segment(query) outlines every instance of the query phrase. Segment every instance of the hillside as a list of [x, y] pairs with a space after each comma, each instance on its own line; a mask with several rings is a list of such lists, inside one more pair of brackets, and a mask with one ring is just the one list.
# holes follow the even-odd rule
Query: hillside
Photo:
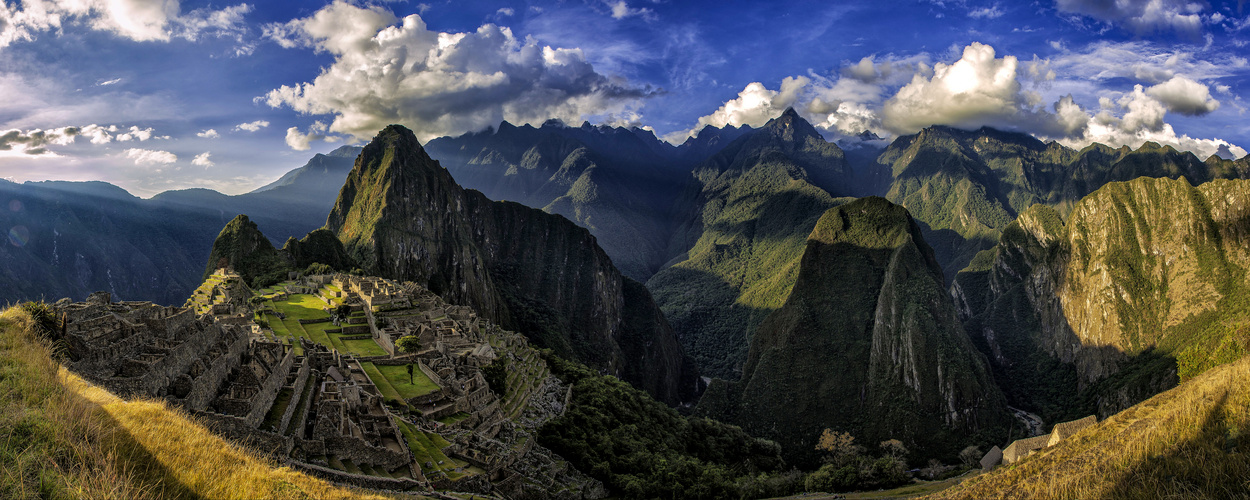
[[[495, 202], [476, 191], [462, 189], [439, 163], [431, 159], [409, 129], [393, 125], [380, 132], [362, 151], [325, 225], [340, 238], [349, 255], [369, 274], [418, 282], [453, 303], [470, 306], [505, 327], [523, 332], [540, 346], [623, 378], [668, 403], [692, 400], [698, 391], [698, 378], [668, 325], [645, 291], [627, 300], [625, 279], [589, 232], [564, 218], [512, 202]], [[645, 352], [646, 357], [625, 356]]]
[[238, 214], [248, 214], [275, 246], [292, 237], [300, 237], [322, 226], [359, 148], [343, 147], [328, 155], [319, 155], [266, 189], [233, 197], [204, 188], [165, 192], [146, 200], [136, 197], [116, 186], [101, 182], [67, 182], [59, 181], [16, 183], [0, 180], [0, 197], [7, 201], [7, 210], [0, 211], [0, 225], [11, 230], [9, 244], [0, 246], [0, 280], [9, 285], [0, 290], [0, 300], [16, 301], [66, 297], [81, 299], [100, 289], [126, 300], [149, 300], [165, 304], [180, 304], [199, 284], [216, 235]]
[[123, 400], [61, 368], [52, 357], [53, 350], [38, 332], [49, 325], [46, 309], [34, 308], [43, 321], [37, 321], [22, 307], [12, 307], [0, 314], [0, 387], [8, 396], [0, 402], [0, 435], [7, 436], [0, 450], [0, 495], [6, 498], [247, 499], [255, 498], [292, 499], [314, 498], [339, 499], [382, 499], [390, 496], [339, 487], [276, 464], [215, 435], [181, 411], [154, 399]]
[[1039, 205], [1029, 209], [1005, 229], [999, 245], [979, 255], [970, 268], [959, 274], [952, 289], [971, 336], [993, 362], [1013, 403], [1044, 412], [1048, 418], [1063, 414], [1077, 416], [1095, 411], [1106, 416], [1210, 368], [1246, 355], [1250, 329], [1247, 323], [1250, 258], [1250, 180], [1216, 180], [1194, 187], [1186, 179], [1139, 178], [1132, 181], [1108, 184], [1074, 204], [1065, 221], [1055, 210]]
[[848, 194], [852, 192], [843, 153], [836, 145], [825, 141], [811, 125], [791, 110], [761, 128], [740, 137], [693, 170], [695, 183], [683, 197], [681, 224], [669, 244], [676, 258], [646, 284], [688, 351], [705, 374], [726, 379], [737, 379], [746, 356], [750, 336], [762, 319], [784, 303], [797, 276], [806, 238], [818, 219], [828, 209], [848, 199], [836, 199], [829, 193]]
[[865, 197], [830, 210], [823, 215], [808, 238], [795, 285], [784, 306], [766, 318], [754, 336], [742, 379], [737, 382], [713, 381], [698, 408], [701, 413], [738, 424], [751, 433], [779, 441], [787, 460], [809, 467], [817, 462], [815, 442], [825, 428], [848, 432], [865, 444], [899, 438], [921, 463], [931, 457], [952, 458], [963, 446], [1004, 438], [1011, 423], [1003, 397], [994, 383], [985, 359], [971, 345], [944, 290], [942, 274], [918, 227], [904, 209], [878, 197]]
[[1244, 382], [1250, 378], [1250, 357], [1214, 368], [1175, 387], [1141, 402], [1017, 463], [968, 480], [957, 486], [927, 498], [942, 499], [983, 498], [1025, 499], [1142, 498], [1244, 498], [1247, 494], [1245, 479], [1250, 476], [1250, 461], [1245, 458], [1250, 449], [1250, 388]]
[[878, 158], [876, 162], [893, 170], [893, 181], [885, 197], [908, 208], [924, 229], [948, 278], [968, 264], [977, 252], [994, 246], [1002, 230], [1024, 210], [1037, 203], [1047, 204], [1066, 214], [1073, 203], [1107, 183], [1147, 177], [1185, 178], [1195, 185], [1219, 178], [1243, 178], [1250, 174], [1250, 160], [1227, 161], [1214, 158], [1205, 163], [1190, 153], [1148, 142], [1136, 150], [1125, 147], [1114, 149], [1096, 143], [1079, 151], [1052, 142], [1046, 144], [1029, 135], [986, 128], [970, 131], [935, 125], [914, 135], [898, 137]]

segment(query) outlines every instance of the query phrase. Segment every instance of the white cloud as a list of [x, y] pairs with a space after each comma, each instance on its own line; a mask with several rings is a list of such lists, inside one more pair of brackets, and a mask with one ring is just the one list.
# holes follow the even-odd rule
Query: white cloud
[[1004, 11], [1001, 10], [997, 4], [993, 5], [993, 6], [975, 9], [969, 12], [968, 16], [972, 18], [983, 19], [995, 19], [1004, 15]]
[[913, 133], [928, 126], [937, 124], [964, 127], [986, 125], [1009, 127], [1025, 122], [1032, 122], [1035, 127], [1048, 119], [1044, 114], [1035, 113], [1032, 108], [1038, 99], [1035, 95], [1023, 91], [1018, 76], [1019, 61], [1013, 56], [997, 57], [993, 47], [975, 42], [965, 48], [960, 59], [951, 64], [935, 63], [932, 78], [918, 74], [883, 105], [882, 116], [885, 127], [898, 134]]
[[[1208, 86], [1184, 75], [1172, 75], [1153, 86], [1136, 85], [1131, 92], [1117, 92], [1092, 86], [1086, 68], [1073, 65], [1067, 54], [1059, 61], [1038, 59], [1023, 62], [1012, 56], [998, 57], [992, 47], [974, 42], [952, 63], [939, 62], [930, 67], [919, 57], [901, 67], [895, 59], [887, 65], [870, 57], [854, 63], [846, 62], [838, 80], [818, 76], [786, 78], [779, 90], [771, 90], [758, 82], [750, 84], [739, 94], [690, 129], [666, 135], [664, 139], [677, 143], [707, 125], [761, 125], [790, 105], [827, 135], [838, 139], [870, 132], [882, 137], [915, 132], [933, 125], [948, 125], [968, 129], [986, 126], [1023, 132], [1078, 148], [1097, 142], [1113, 146], [1139, 147], [1147, 140], [1193, 152], [1203, 159], [1223, 148], [1236, 155], [1244, 155], [1244, 149], [1219, 138], [1201, 139], [1176, 132], [1165, 119], [1169, 111], [1198, 117], [1217, 110], [1221, 104], [1212, 97]], [[1070, 92], [1047, 101], [1040, 92], [1058, 89], [1079, 89], [1081, 94], [1100, 94], [1097, 110], [1084, 109]], [[1183, 57], [1171, 57], [1175, 69], [1207, 70], [1209, 62]], [[910, 80], [896, 87], [888, 82], [903, 80], [910, 67]], [[1238, 108], [1235, 96], [1227, 101]]]
[[615, 19], [622, 19], [635, 16], [642, 16], [646, 18], [652, 17], [654, 13], [652, 10], [645, 8], [631, 8], [625, 0], [618, 0], [614, 2], [610, 1], [605, 1], [611, 10], [611, 16]]
[[107, 86], [116, 84], [122, 81], [122, 78], [117, 78], [108, 80], [95, 84], [98, 86]]
[[73, 143], [76, 137], [82, 130], [77, 127], [61, 127], [63, 128], [43, 130], [38, 129], [25, 131], [14, 129], [0, 132], [0, 151], [10, 151], [19, 152], [29, 155], [37, 155], [52, 154], [46, 147], [52, 145], [64, 146]]
[[1060, 11], [1084, 15], [1105, 22], [1124, 25], [1137, 34], [1147, 34], [1159, 32], [1174, 31], [1196, 37], [1202, 31], [1202, 20], [1200, 14], [1205, 8], [1205, 4], [1186, 0], [1117, 0], [1113, 1], [1057, 0], [1056, 5]]
[[1217, 110], [1220, 106], [1220, 102], [1210, 97], [1208, 86], [1181, 76], [1174, 76], [1169, 81], [1147, 88], [1145, 93], [1161, 101], [1169, 110], [1186, 115], [1195, 116], [1203, 115]]
[[238, 125], [233, 129], [240, 130], [250, 132], [255, 132], [264, 127], [268, 127], [270, 123], [265, 120], [258, 120], [250, 122], [242, 123]]
[[514, 9], [505, 7], [497, 10], [495, 14], [502, 16], [507, 16], [509, 17], [515, 15]]
[[1104, 98], [1100, 104], [1102, 108], [1097, 114], [1087, 117], [1088, 121], [1083, 134], [1069, 137], [1058, 138], [1059, 142], [1074, 148], [1079, 148], [1096, 142], [1114, 147], [1125, 146], [1136, 148], [1149, 141], [1172, 146], [1176, 149], [1195, 153], [1199, 158], [1204, 159], [1225, 149], [1238, 157], [1246, 155], [1245, 149], [1218, 138], [1209, 139], [1193, 138], [1184, 134], [1179, 134], [1164, 120], [1168, 106], [1151, 95], [1140, 85], [1136, 85], [1133, 91], [1122, 95], [1117, 99]]
[[160, 165], [173, 163], [177, 161], [177, 156], [171, 152], [158, 150], [151, 150], [135, 148], [125, 150], [125, 157], [134, 160], [135, 165]]
[[316, 121], [309, 128], [309, 133], [301, 133], [297, 126], [288, 128], [285, 139], [287, 145], [293, 149], [299, 151], [305, 151], [311, 148], [311, 142], [315, 140], [322, 140], [326, 142], [336, 142], [342, 139], [336, 136], [327, 136], [325, 133], [329, 127], [324, 122]]
[[214, 129], [208, 129], [203, 131], [196, 134], [198, 137], [205, 138], [216, 138], [220, 137], [219, 133]]
[[1100, 41], [1089, 45], [1082, 51], [1066, 51], [1051, 59], [1051, 66], [1066, 77], [1099, 80], [1123, 78], [1151, 83], [1162, 83], [1179, 74], [1198, 80], [1214, 79], [1233, 75], [1250, 67], [1245, 57], [1239, 57], [1233, 52], [1212, 54], [1209, 58], [1200, 58], [1193, 52], [1143, 41], [1123, 42], [1110, 42]]
[[747, 125], [758, 128], [778, 116], [787, 108], [795, 105], [801, 94], [812, 80], [803, 76], [797, 77], [787, 77], [783, 80], [779, 92], [768, 89], [760, 82], [749, 83], [739, 94], [737, 98], [728, 101], [712, 114], [699, 118], [695, 126], [688, 130], [676, 132], [665, 137], [669, 142], [679, 143], [687, 137], [692, 137], [705, 127], [710, 126], [718, 128]]
[[214, 166], [215, 164], [210, 158], [211, 152], [206, 152], [196, 155], [192, 161], [192, 165], [201, 166], [206, 168]]
[[245, 29], [242, 16], [251, 11], [251, 6], [242, 4], [218, 10], [198, 9], [182, 15], [179, 0], [29, 0], [18, 2], [0, 2], [0, 48], [18, 41], [32, 40], [44, 32], [60, 33], [67, 27], [81, 24], [91, 29], [108, 32], [135, 41], [168, 41], [174, 38], [194, 40], [203, 35], [222, 36], [239, 36]]
[[585, 116], [614, 113], [652, 94], [651, 89], [639, 89], [623, 81], [597, 73], [580, 50], [540, 46], [534, 38], [517, 39], [509, 28], [487, 24], [470, 33], [446, 33], [429, 30], [419, 15], [410, 15], [398, 22], [391, 13], [377, 6], [364, 8], [339, 0], [308, 17], [264, 28], [267, 35], [287, 47], [308, 47], [332, 54], [335, 59], [314, 81], [280, 87], [257, 99], [273, 107], [287, 106], [301, 113], [335, 116], [327, 131], [349, 135], [364, 141], [388, 124], [397, 123], [411, 127], [421, 140], [480, 129], [506, 120], [514, 124], [543, 122], [553, 118], [575, 123]]

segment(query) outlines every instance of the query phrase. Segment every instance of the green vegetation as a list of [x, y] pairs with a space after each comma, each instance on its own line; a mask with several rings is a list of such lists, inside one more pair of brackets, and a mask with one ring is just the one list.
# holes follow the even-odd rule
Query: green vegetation
[[[940, 269], [907, 210], [880, 197], [866, 197], [827, 211], [811, 231], [799, 276], [786, 304], [763, 322], [752, 341], [742, 380], [735, 382], [713, 381], [698, 405], [697, 413], [742, 426], [748, 433], [779, 442], [787, 462], [814, 469], [820, 458], [812, 445], [824, 428], [836, 428], [872, 442], [898, 438], [916, 453], [908, 457], [919, 464], [933, 457], [949, 462], [964, 446], [1005, 440], [1011, 423], [1005, 400], [993, 382], [987, 364], [969, 341], [943, 286]], [[953, 410], [959, 418], [946, 417]]]
[[407, 422], [402, 420], [397, 420], [401, 432], [404, 436], [410, 449], [413, 453], [417, 463], [421, 468], [427, 479], [437, 479], [436, 474], [441, 473], [454, 480], [466, 475], [469, 466], [467, 462], [449, 457], [441, 451], [451, 444], [437, 434], [423, 432]]
[[256, 224], [242, 214], [237, 216], [224, 227], [214, 242], [202, 280], [206, 280], [217, 268], [230, 266], [254, 289], [263, 288], [286, 279], [291, 266], [284, 254], [273, 247], [260, 231]]
[[412, 353], [419, 352], [422, 347], [417, 336], [411, 335], [405, 335], [395, 341], [395, 346], [400, 352], [407, 353]]
[[[366, 362], [362, 366], [371, 379], [377, 384], [385, 397], [402, 401], [427, 394], [439, 389], [439, 386], [419, 369], [414, 369], [412, 377], [414, 381], [410, 382], [409, 373], [405, 365], [384, 366]], [[384, 383], [386, 388], [382, 388]]]
[[508, 387], [507, 382], [509, 374], [508, 363], [505, 358], [500, 357], [481, 369], [482, 374], [491, 390], [497, 395], [502, 396], [506, 394]]
[[599, 375], [583, 366], [546, 353], [544, 357], [554, 374], [573, 386], [573, 398], [565, 414], [545, 424], [539, 431], [539, 443], [566, 457], [586, 473], [605, 482], [613, 491], [630, 498], [668, 498], [674, 496], [686, 498], [711, 498], [739, 496], [738, 484], [755, 484], [753, 478], [782, 469], [777, 444], [751, 437], [738, 428], [704, 418], [686, 417], [614, 377]]

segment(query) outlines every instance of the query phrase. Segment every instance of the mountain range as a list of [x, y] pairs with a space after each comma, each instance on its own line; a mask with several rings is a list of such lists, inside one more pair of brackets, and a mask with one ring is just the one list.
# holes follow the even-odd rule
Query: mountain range
[[646, 130], [549, 122], [539, 127], [510, 125], [420, 144], [405, 127], [389, 126], [363, 148], [342, 147], [251, 193], [232, 197], [206, 190], [168, 191], [145, 201], [105, 183], [50, 182], [0, 185], [8, 204], [0, 223], [11, 229], [0, 259], [7, 300], [68, 296], [78, 298], [101, 288], [119, 298], [181, 303], [206, 275], [224, 263], [261, 282], [315, 264], [421, 284], [453, 304], [464, 304], [557, 355], [629, 382], [665, 404], [680, 405], [777, 442], [786, 461], [807, 467], [820, 461], [813, 445], [825, 428], [849, 432], [867, 443], [898, 438], [910, 451], [909, 460], [950, 459], [966, 445], [988, 446], [1025, 431], [1007, 405], [1037, 413], [1048, 422], [1095, 412], [1105, 417], [1246, 353], [1247, 225], [1250, 160], [1205, 159], [1149, 142], [1136, 149], [1092, 145], [1079, 151], [1016, 132], [934, 126], [896, 139], [884, 149], [833, 144], [791, 109], [761, 127], [706, 128], [677, 147]]

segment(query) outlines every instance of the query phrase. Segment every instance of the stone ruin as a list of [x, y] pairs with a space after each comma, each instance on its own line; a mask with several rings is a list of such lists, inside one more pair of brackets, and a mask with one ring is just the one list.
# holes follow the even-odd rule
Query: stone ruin
[[[413, 410], [399, 411], [388, 404], [357, 358], [305, 339], [278, 338], [254, 322], [256, 296], [232, 271], [219, 269], [182, 307], [165, 307], [146, 302], [112, 302], [108, 293], [98, 292], [82, 303], [57, 302], [69, 369], [119, 395], [160, 397], [189, 411], [217, 433], [267, 453], [297, 469], [338, 482], [389, 490], [453, 490], [531, 498], [599, 498], [607, 494], [601, 483], [588, 478], [536, 443], [533, 430], [562, 411], [572, 391], [548, 374], [536, 351], [520, 336], [478, 318], [470, 308], [450, 305], [419, 285], [346, 275], [314, 276], [283, 285], [283, 294], [308, 293], [323, 298], [329, 312], [332, 297], [363, 313], [364, 321], [344, 324], [343, 333], [372, 338], [389, 354], [368, 359], [378, 365], [413, 364], [439, 388], [405, 401]], [[442, 451], [485, 471], [477, 476], [453, 480], [437, 470], [422, 471], [398, 426], [401, 420], [423, 432], [439, 434], [451, 444]], [[506, 399], [491, 391], [480, 370], [502, 356], [512, 367]], [[423, 348], [417, 353], [395, 353], [394, 342], [405, 335], [417, 335]], [[367, 474], [348, 473], [334, 463], [349, 462]]]

